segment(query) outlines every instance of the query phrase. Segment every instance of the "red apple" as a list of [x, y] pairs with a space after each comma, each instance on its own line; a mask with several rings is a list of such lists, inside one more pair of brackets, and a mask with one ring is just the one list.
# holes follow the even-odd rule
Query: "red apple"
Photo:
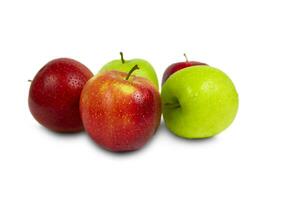
[[184, 62], [178, 62], [171, 65], [166, 69], [163, 75], [162, 84], [167, 80], [169, 76], [170, 76], [177, 71], [182, 69], [188, 67], [199, 65], [208, 65], [206, 64], [201, 62], [195, 61], [189, 61], [187, 58], [186, 54], [185, 53], [184, 55], [186, 59], [186, 61]]
[[28, 101], [30, 110], [34, 118], [42, 125], [54, 131], [61, 132], [75, 132], [83, 130], [83, 126], [80, 115], [79, 108], [79, 102], [82, 89], [85, 84], [93, 75], [89, 69], [79, 62], [72, 59], [64, 58], [59, 58], [51, 61], [44, 66], [36, 75], [32, 81], [29, 93], [29, 97]]
[[120, 71], [110, 71], [99, 74], [90, 79], [84, 87], [81, 95], [80, 106], [81, 115], [85, 129], [96, 143], [108, 150], [116, 152], [129, 151], [137, 150], [146, 144], [147, 142], [155, 132], [160, 123], [161, 111], [161, 105], [159, 92], [156, 89], [151, 82], [144, 78], [131, 75], [134, 70], [138, 68], [137, 64], [128, 74]]

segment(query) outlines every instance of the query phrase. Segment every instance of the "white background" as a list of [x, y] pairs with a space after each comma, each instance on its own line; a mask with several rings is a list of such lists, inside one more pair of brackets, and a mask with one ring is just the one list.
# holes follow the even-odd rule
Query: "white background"
[[[254, 0], [250, 1], [234, 0], [224, 1], [220, 0], [148, 1], [135, 0], [123, 1], [110, 0], [106, 1], [65, 1], [59, 0], [35, 1], [0, 0], [0, 7], [0, 118], [1, 127], [0, 146], [0, 199], [6, 200], [15, 199], [47, 200], [60, 199], [196, 199], [228, 199], [232, 200], [275, 199], [300, 199], [300, 171], [300, 130], [299, 126], [300, 100], [300, 38], [300, 8], [297, 0]], [[221, 69], [229, 75], [236, 85], [240, 98], [240, 105], [237, 117], [233, 124], [224, 132], [212, 139], [190, 141], [173, 136], [165, 127], [163, 123], [157, 133], [147, 145], [139, 151], [126, 154], [114, 154], [97, 147], [85, 133], [70, 136], [55, 134], [41, 127], [31, 116], [27, 103], [29, 84], [27, 80], [32, 79], [37, 71], [50, 60], [59, 57], [70, 57], [78, 60], [87, 66], [95, 73], [108, 61], [118, 58], [120, 50], [124, 51], [125, 58], [144, 58], [152, 63], [161, 79], [164, 69], [172, 63], [185, 60], [182, 55], [185, 51], [191, 60], [203, 61]]]

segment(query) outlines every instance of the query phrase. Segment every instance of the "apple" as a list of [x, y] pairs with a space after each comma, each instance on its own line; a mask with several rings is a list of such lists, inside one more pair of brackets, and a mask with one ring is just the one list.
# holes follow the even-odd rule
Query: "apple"
[[131, 75], [138, 68], [136, 64], [128, 73], [113, 70], [98, 74], [89, 80], [84, 87], [80, 99], [80, 111], [84, 126], [91, 138], [99, 145], [110, 151], [117, 152], [131, 151], [136, 150], [144, 146], [154, 133], [160, 124], [161, 110], [161, 104], [159, 92], [150, 81], [142, 77]]
[[206, 64], [201, 62], [195, 61], [189, 61], [186, 54], [184, 54], [184, 56], [186, 60], [185, 62], [178, 62], [171, 65], [166, 69], [163, 75], [162, 84], [162, 86], [169, 77], [170, 76], [174, 73], [182, 69], [193, 66], [197, 66], [208, 65]]
[[85, 84], [93, 75], [89, 69], [79, 62], [68, 58], [58, 58], [60, 59], [55, 59], [49, 62], [42, 68], [39, 71], [31, 82], [28, 101], [30, 111], [35, 119], [42, 125], [54, 131], [61, 132], [77, 132], [83, 130], [83, 126], [80, 115], [79, 108], [79, 102], [82, 89]]
[[113, 60], [104, 65], [101, 69], [99, 73], [102, 73], [107, 71], [114, 70], [125, 72], [129, 72], [132, 67], [132, 66], [137, 65], [139, 66], [139, 70], [134, 71], [133, 74], [134, 75], [138, 76], [143, 77], [151, 81], [156, 88], [159, 89], [158, 81], [156, 73], [154, 69], [151, 64], [147, 61], [142, 59], [137, 59], [125, 60], [122, 52], [120, 52], [121, 58], [122, 59]]
[[233, 83], [225, 73], [211, 66], [194, 66], [182, 69], [168, 78], [162, 88], [161, 97], [162, 95], [163, 113], [164, 120], [168, 129], [175, 134], [181, 137], [193, 139], [194, 138], [204, 138], [211, 137], [221, 132], [231, 124], [237, 114], [238, 106], [238, 94]]

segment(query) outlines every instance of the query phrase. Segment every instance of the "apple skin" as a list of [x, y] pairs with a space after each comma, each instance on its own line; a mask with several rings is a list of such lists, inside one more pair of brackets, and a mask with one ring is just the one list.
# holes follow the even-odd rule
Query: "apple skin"
[[182, 69], [193, 66], [199, 66], [208, 65], [206, 64], [201, 62], [195, 61], [188, 61], [188, 60], [184, 62], [178, 62], [171, 65], [166, 69], [163, 75], [162, 82], [162, 86], [169, 77], [170, 76], [174, 73]]
[[104, 73], [98, 74], [88, 81], [82, 92], [80, 102], [80, 109], [84, 127], [92, 139], [99, 145], [110, 151], [117, 152], [131, 151], [136, 150], [145, 145], [155, 132], [160, 123], [161, 111], [161, 102], [159, 93], [150, 81], [144, 78], [131, 75], [129, 79], [125, 80], [127, 73], [116, 71], [109, 71]]
[[93, 75], [89, 69], [79, 62], [68, 58], [58, 58], [60, 59], [55, 59], [49, 62], [42, 68], [39, 71], [34, 78], [31, 83], [28, 100], [29, 108], [34, 118], [42, 125], [56, 132], [77, 132], [83, 130], [83, 126], [80, 115], [79, 108], [79, 102], [82, 89], [85, 84]]
[[101, 73], [112, 70], [115, 70], [127, 73], [128, 72], [130, 71], [133, 66], [138, 65], [139, 68], [140, 69], [133, 72], [133, 75], [143, 77], [151, 81], [154, 86], [155, 86], [158, 91], [159, 89], [158, 79], [155, 71], [151, 64], [147, 61], [142, 59], [138, 59], [124, 60], [122, 63], [122, 59], [118, 59], [109, 62], [102, 67], [99, 73]]
[[208, 66], [193, 66], [180, 70], [169, 77], [163, 86], [161, 94], [162, 95], [163, 115], [167, 128], [173, 133], [181, 137], [192, 139], [195, 138], [204, 138], [211, 137], [221, 132], [231, 124], [237, 114], [238, 106], [238, 94], [233, 83], [227, 75], [218, 69]]

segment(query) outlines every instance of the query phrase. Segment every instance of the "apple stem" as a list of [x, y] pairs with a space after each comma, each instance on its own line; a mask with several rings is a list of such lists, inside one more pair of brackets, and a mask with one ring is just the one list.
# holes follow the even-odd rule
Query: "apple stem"
[[128, 80], [131, 75], [135, 70], [140, 69], [138, 66], [139, 65], [135, 65], [128, 73], [127, 78], [126, 76], [125, 80]]
[[177, 103], [165, 103], [164, 106], [171, 108], [176, 108], [174, 109], [179, 108], [181, 107], [179, 103], [175, 102]]
[[184, 56], [186, 60], [186, 62], [189, 62], [187, 56], [185, 52], [184, 55]]
[[167, 102], [163, 105], [170, 108], [176, 108], [174, 109], [182, 107], [181, 106], [179, 100], [176, 98], [176, 100], [175, 98], [173, 102]]
[[126, 63], [125, 62], [123, 54], [123, 52], [120, 52], [120, 53], [122, 64]]

